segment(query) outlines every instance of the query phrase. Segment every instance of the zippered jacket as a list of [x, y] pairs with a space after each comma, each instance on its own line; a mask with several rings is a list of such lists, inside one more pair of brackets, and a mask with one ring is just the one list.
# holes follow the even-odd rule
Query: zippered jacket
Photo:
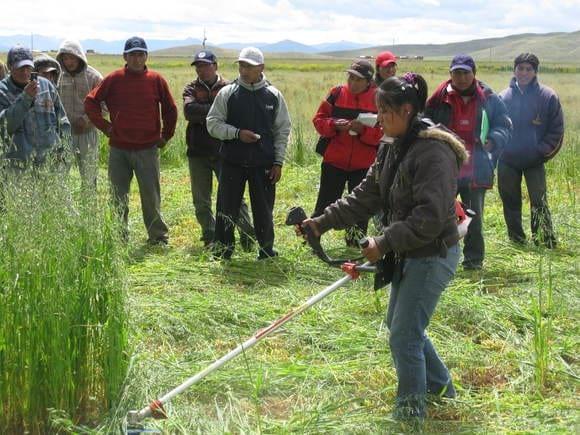
[[12, 81], [11, 77], [7, 76], [0, 83], [0, 138], [2, 146], [2, 157], [6, 159], [13, 159], [23, 161], [33, 160], [41, 164], [51, 152], [69, 146], [70, 124], [57, 91], [53, 84], [43, 77], [38, 76], [38, 93], [34, 98], [30, 96]]
[[183, 107], [184, 115], [188, 122], [186, 133], [187, 151], [187, 157], [217, 157], [221, 141], [212, 137], [207, 130], [206, 121], [206, 117], [213, 102], [218, 92], [230, 83], [218, 75], [217, 79], [213, 85], [209, 86], [199, 78], [185, 86], [183, 93]]
[[[85, 112], [84, 101], [87, 95], [100, 84], [103, 79], [102, 74], [89, 65], [87, 59], [86, 55], [79, 42], [71, 40], [66, 40], [62, 42], [56, 57], [61, 67], [62, 71], [58, 87], [59, 93], [68, 116], [71, 122], [79, 118], [84, 118], [87, 122], [89, 119]], [[81, 66], [77, 72], [68, 72], [64, 66], [62, 59], [64, 54], [70, 54], [75, 56], [81, 61]], [[90, 129], [96, 129], [92, 124]]]
[[[351, 135], [348, 131], [342, 132], [335, 131], [335, 120], [340, 119], [354, 120], [360, 113], [377, 113], [375, 98], [376, 88], [373, 84], [364, 92], [357, 94], [351, 93], [346, 85], [331, 89], [329, 96], [320, 105], [313, 119], [314, 127], [320, 135], [330, 139], [324, 154], [323, 161], [337, 168], [347, 171], [352, 171], [369, 168], [375, 159], [382, 132], [380, 126], [370, 127], [365, 126], [363, 132], [359, 135]], [[329, 102], [330, 95], [335, 95], [334, 105]]]
[[504, 162], [515, 168], [524, 169], [542, 164], [555, 156], [561, 148], [564, 135], [564, 117], [560, 101], [556, 93], [550, 88], [539, 83], [536, 78], [522, 91], [517, 85], [516, 78], [512, 78], [510, 86], [499, 94], [506, 106], [510, 117], [513, 123], [513, 133], [511, 139], [507, 144], [500, 158]]
[[[493, 185], [494, 173], [498, 158], [511, 137], [512, 124], [504, 104], [492, 90], [481, 81], [477, 81], [475, 96], [477, 105], [472, 133], [466, 142], [466, 150], [472, 150], [467, 164], [473, 166], [470, 176], [470, 187], [491, 189]], [[461, 98], [451, 86], [451, 81], [447, 80], [439, 85], [427, 102], [424, 116], [431, 119], [435, 123], [440, 123], [450, 128], [453, 123], [454, 105], [455, 98]], [[483, 147], [480, 138], [483, 114], [485, 110], [489, 128], [487, 137], [493, 145], [491, 152], [487, 152]]]
[[[269, 83], [263, 74], [261, 80], [253, 84], [244, 83], [240, 78], [220, 90], [215, 99], [206, 118], [208, 130], [211, 136], [224, 142], [220, 149], [220, 156], [231, 164], [248, 167], [262, 167], [269, 168], [273, 165], [283, 165], [291, 128], [291, 120], [285, 100], [281, 92]], [[250, 130], [259, 135], [260, 139], [254, 143], [245, 143], [239, 140], [239, 131], [243, 129]]]
[[[468, 157], [463, 144], [453, 133], [434, 126], [427, 128], [424, 122], [416, 120], [414, 126], [418, 131], [394, 142], [381, 144], [377, 157], [363, 181], [348, 195], [326, 208], [321, 216], [314, 218], [322, 233], [330, 229], [342, 229], [361, 221], [365, 221], [381, 210], [385, 218], [383, 234], [374, 238], [382, 255], [392, 251], [410, 257], [424, 257], [441, 254], [443, 246], [451, 247], [459, 241], [455, 204], [459, 168]], [[395, 162], [406, 147], [406, 152], [397, 169]], [[393, 180], [389, 190], [388, 183]]]

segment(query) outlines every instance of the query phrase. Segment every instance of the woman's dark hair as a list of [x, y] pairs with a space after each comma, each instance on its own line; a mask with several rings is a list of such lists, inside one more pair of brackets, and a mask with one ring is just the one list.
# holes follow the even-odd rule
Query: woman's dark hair
[[391, 77], [383, 81], [377, 90], [376, 95], [377, 107], [386, 107], [398, 110], [403, 105], [409, 103], [413, 108], [413, 116], [424, 111], [428, 93], [428, 88], [425, 79], [419, 74], [409, 72], [400, 77]]

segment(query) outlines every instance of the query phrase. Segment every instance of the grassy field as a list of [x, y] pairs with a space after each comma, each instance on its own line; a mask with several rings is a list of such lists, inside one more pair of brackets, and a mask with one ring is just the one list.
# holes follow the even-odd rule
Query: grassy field
[[[139, 409], [192, 375], [313, 294], [343, 276], [318, 262], [283, 223], [288, 209], [296, 204], [311, 210], [316, 199], [320, 160], [312, 150], [316, 137], [310, 119], [331, 85], [345, 82], [344, 65], [334, 61], [323, 62], [275, 60], [265, 68], [268, 79], [285, 93], [294, 124], [288, 157], [278, 189], [275, 209], [276, 245], [282, 255], [274, 260], [255, 262], [256, 253], [235, 252], [232, 261], [224, 263], [212, 260], [199, 240], [201, 233], [193, 213], [185, 153], [185, 121], [180, 117], [176, 135], [162, 155], [162, 210], [170, 227], [170, 247], [148, 249], [135, 185], [131, 197], [130, 226], [131, 232], [126, 268], [128, 282], [129, 340], [132, 355], [122, 397], [96, 430], [106, 434], [119, 429], [119, 422], [129, 409]], [[428, 332], [453, 373], [459, 398], [430, 408], [424, 432], [574, 433], [578, 430], [579, 350], [578, 191], [576, 172], [580, 162], [580, 77], [575, 66], [548, 65], [540, 78], [560, 94], [566, 115], [567, 133], [563, 151], [548, 165], [549, 199], [560, 244], [553, 252], [534, 247], [519, 248], [508, 243], [499, 197], [495, 189], [487, 194], [485, 221], [487, 252], [485, 269], [480, 273], [459, 272], [443, 297]], [[169, 420], [147, 422], [165, 433], [395, 433], [412, 430], [391, 420], [390, 414], [396, 389], [396, 377], [386, 341], [384, 317], [389, 291], [373, 292], [370, 276], [342, 289], [268, 339], [168, 404]], [[151, 59], [149, 65], [165, 75], [180, 107], [183, 85], [194, 78], [194, 71], [185, 58]], [[445, 62], [401, 63], [400, 71], [415, 70], [425, 74], [431, 89], [447, 75]], [[500, 91], [510, 79], [510, 64], [481, 65], [478, 77]], [[105, 74], [123, 63], [121, 57], [92, 57], [91, 63]], [[322, 241], [334, 253], [343, 252], [342, 234], [334, 231]], [[234, 66], [227, 60], [219, 68], [226, 78], [236, 77]], [[80, 431], [65, 418], [57, 422], [63, 431]], [[105, 165], [101, 168], [100, 193], [106, 195]], [[529, 228], [529, 209], [525, 205], [526, 224]]]

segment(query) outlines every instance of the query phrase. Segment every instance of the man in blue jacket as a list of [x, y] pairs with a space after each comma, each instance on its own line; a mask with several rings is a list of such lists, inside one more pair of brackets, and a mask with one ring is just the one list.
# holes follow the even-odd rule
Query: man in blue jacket
[[458, 193], [465, 204], [476, 213], [465, 236], [463, 252], [463, 267], [467, 270], [482, 269], [485, 251], [483, 232], [483, 216], [485, 192], [493, 186], [494, 172], [498, 157], [511, 136], [511, 123], [505, 106], [499, 98], [487, 85], [476, 79], [476, 66], [472, 56], [460, 54], [454, 57], [450, 66], [450, 79], [441, 83], [427, 102], [425, 116], [446, 126], [464, 141], [469, 157], [460, 170], [458, 182]]
[[20, 170], [31, 166], [36, 167], [49, 163], [61, 163], [66, 149], [70, 144], [70, 125], [56, 88], [51, 82], [43, 77], [31, 78], [34, 65], [31, 51], [25, 47], [15, 46], [8, 51], [7, 64], [10, 74], [0, 82], [0, 141], [2, 145], [1, 156], [7, 166], [13, 169]]
[[506, 105], [514, 127], [512, 138], [505, 147], [498, 166], [498, 186], [503, 205], [504, 215], [510, 240], [520, 244], [525, 243], [526, 238], [522, 225], [522, 202], [521, 189], [522, 175], [525, 179], [531, 204], [531, 229], [534, 242], [552, 248], [557, 246], [547, 200], [546, 176], [544, 163], [554, 157], [562, 146], [564, 131], [564, 122], [562, 108], [558, 97], [552, 89], [539, 83], [537, 78], [539, 59], [533, 53], [522, 53], [514, 59], [514, 74], [509, 87], [500, 93], [500, 97]]

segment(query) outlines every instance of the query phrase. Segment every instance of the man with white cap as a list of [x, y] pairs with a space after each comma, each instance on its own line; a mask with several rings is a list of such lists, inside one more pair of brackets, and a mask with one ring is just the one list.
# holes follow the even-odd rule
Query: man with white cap
[[65, 146], [68, 146], [70, 130], [70, 125], [56, 88], [51, 82], [43, 77], [36, 77], [32, 75], [34, 64], [31, 51], [27, 48], [20, 46], [15, 46], [8, 51], [7, 64], [10, 74], [0, 81], [0, 140], [2, 144], [2, 158], [8, 162], [8, 166], [17, 170], [27, 169], [30, 165], [36, 167], [49, 163], [55, 163], [60, 164], [65, 156]]
[[[112, 72], [95, 88], [85, 97], [85, 111], [92, 123], [108, 137], [110, 146], [108, 175], [116, 204], [123, 219], [124, 227], [124, 236], [128, 237], [128, 195], [131, 181], [134, 175], [138, 182], [144, 223], [148, 233], [148, 243], [152, 245], [166, 245], [168, 241], [168, 228], [161, 215], [160, 174], [159, 149], [164, 147], [174, 134], [177, 120], [177, 108], [165, 79], [158, 73], [147, 68], [148, 49], [144, 40], [139, 37], [133, 37], [126, 40], [123, 56], [126, 63], [125, 67]], [[101, 103], [105, 103], [109, 112], [109, 120], [104, 120]]]
[[291, 127], [290, 116], [282, 93], [267, 81], [264, 74], [264, 57], [261, 51], [254, 47], [247, 47], [241, 50], [237, 62], [239, 66], [239, 77], [235, 82], [223, 88], [216, 97], [207, 117], [207, 127], [210, 135], [224, 142], [220, 150], [222, 165], [219, 180], [214, 252], [219, 258], [230, 259], [234, 249], [234, 224], [237, 220], [246, 182], [248, 183], [256, 237], [260, 247], [258, 259], [265, 259], [278, 255], [273, 246], [274, 242], [273, 211], [275, 196], [275, 185], [281, 179], [282, 167]]

